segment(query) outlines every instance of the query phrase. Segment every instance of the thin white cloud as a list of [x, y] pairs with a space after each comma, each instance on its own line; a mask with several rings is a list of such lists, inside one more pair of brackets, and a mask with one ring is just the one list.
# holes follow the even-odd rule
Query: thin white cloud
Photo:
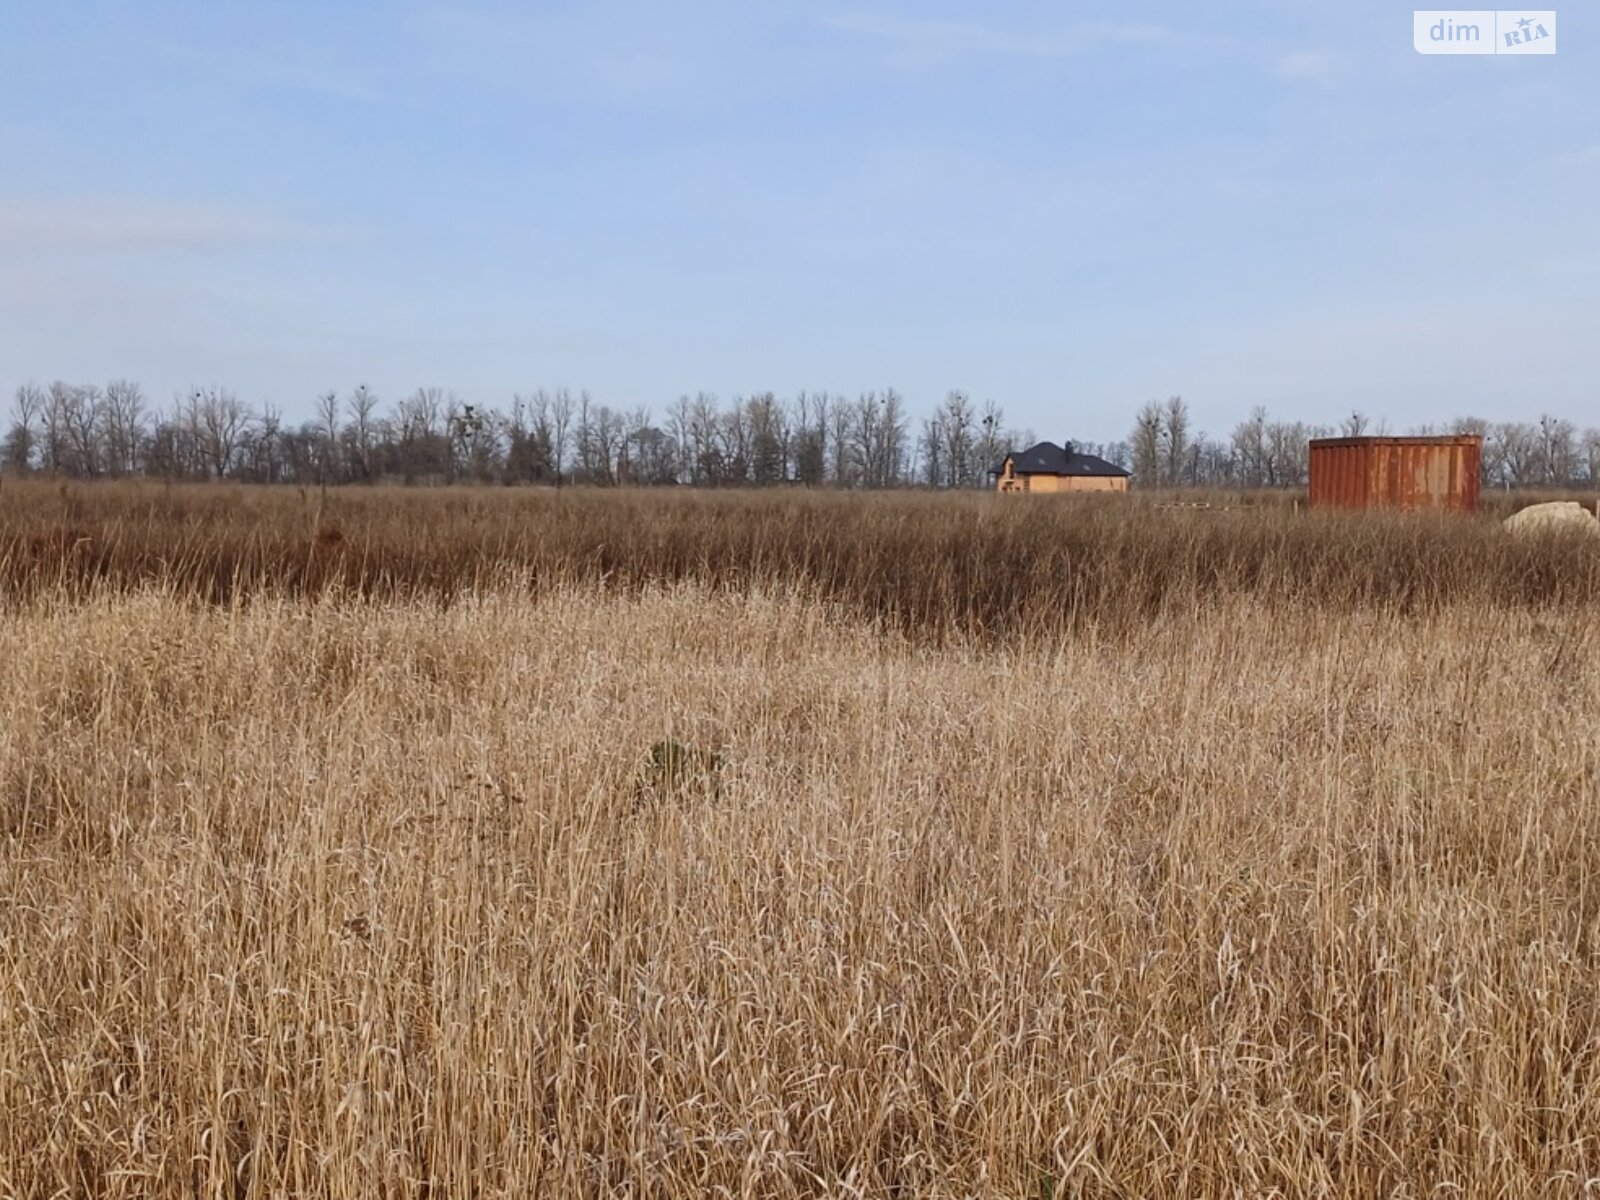
[[1273, 72], [1280, 77], [1292, 80], [1311, 82], [1323, 82], [1333, 78], [1337, 65], [1333, 55], [1324, 51], [1299, 51], [1281, 55], [1273, 61]]
[[1106, 44], [1154, 43], [1173, 40], [1175, 34], [1164, 26], [1148, 23], [1093, 22], [1076, 24], [1066, 29], [1036, 34], [1012, 31], [974, 22], [908, 19], [865, 13], [845, 13], [823, 18], [823, 25], [834, 30], [874, 38], [889, 45], [903, 60], [921, 65], [943, 62], [964, 55], [975, 55], [1048, 59], [1069, 57]]
[[202, 250], [279, 241], [340, 240], [359, 234], [356, 230], [300, 224], [249, 208], [118, 198], [93, 198], [56, 201], [0, 201], [0, 250], [91, 251]]

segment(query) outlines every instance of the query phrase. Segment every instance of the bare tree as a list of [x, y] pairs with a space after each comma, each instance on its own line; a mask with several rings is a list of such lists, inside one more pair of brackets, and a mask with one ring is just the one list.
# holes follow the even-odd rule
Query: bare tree
[[1319, 435], [1320, 431], [1308, 429], [1304, 422], [1273, 422], [1267, 426], [1266, 434], [1268, 447], [1267, 462], [1268, 481], [1270, 486], [1296, 487], [1305, 485], [1308, 477], [1308, 442], [1311, 436]]
[[1494, 424], [1490, 429], [1485, 448], [1486, 456], [1493, 460], [1495, 481], [1506, 487], [1523, 487], [1538, 481], [1540, 464], [1540, 458], [1537, 434], [1529, 425], [1518, 421]]
[[677, 480], [682, 483], [686, 475], [690, 482], [698, 482], [698, 469], [694, 462], [691, 450], [691, 403], [687, 395], [681, 395], [671, 410], [668, 420], [668, 428], [676, 444], [676, 458], [678, 469]]
[[1161, 437], [1163, 452], [1163, 473], [1167, 484], [1174, 487], [1183, 485], [1185, 478], [1185, 469], [1189, 461], [1189, 417], [1186, 404], [1180, 396], [1173, 395], [1166, 403], [1163, 417]]
[[883, 399], [881, 436], [883, 449], [879, 487], [893, 487], [901, 482], [907, 457], [909, 421], [905, 408], [903, 396], [893, 387], [885, 389]]
[[102, 456], [101, 442], [104, 417], [104, 393], [97, 385], [89, 384], [71, 388], [73, 403], [68, 422], [68, 433], [72, 446], [76, 474], [85, 477], [94, 477], [100, 473]]
[[43, 415], [43, 466], [53, 476], [70, 470], [72, 465], [69, 428], [74, 401], [71, 386], [59, 379], [48, 387]]
[[826, 393], [818, 393], [814, 396], [802, 390], [796, 399], [794, 413], [793, 452], [793, 476], [796, 482], [809, 486], [818, 486], [824, 481], [826, 473]]
[[553, 450], [549, 415], [550, 401], [548, 393], [541, 389], [526, 397], [519, 393], [514, 395], [512, 415], [504, 424], [507, 441], [505, 471], [507, 481], [545, 482], [554, 474], [551, 462]]
[[945, 436], [941, 414], [942, 410], [937, 410], [933, 416], [923, 418], [921, 433], [914, 449], [915, 461], [913, 476], [930, 487], [942, 487], [947, 485], [947, 472], [944, 465]]
[[981, 482], [988, 484], [988, 475], [1000, 450], [1000, 437], [1004, 424], [1004, 412], [992, 398], [985, 401], [979, 424], [982, 430], [981, 451], [981, 459], [978, 475]]
[[317, 398], [317, 411], [319, 426], [319, 441], [318, 466], [319, 482], [323, 487], [339, 481], [336, 465], [336, 458], [338, 442], [340, 405], [336, 391], [330, 389]]
[[649, 471], [642, 461], [647, 455], [646, 445], [654, 440], [651, 435], [653, 428], [652, 416], [647, 406], [639, 406], [627, 415], [619, 414], [622, 425], [615, 477], [619, 484], [638, 484], [650, 482]]
[[902, 396], [890, 387], [882, 393], [872, 392], [861, 393], [855, 405], [850, 426], [854, 441], [854, 452], [862, 484], [867, 487], [880, 488], [892, 486], [900, 480], [907, 455], [907, 423]]
[[282, 414], [272, 403], [264, 403], [245, 436], [253, 474], [267, 484], [278, 482], [280, 461], [280, 444], [282, 429]]
[[19, 385], [14, 394], [11, 426], [6, 435], [3, 450], [3, 460], [0, 464], [5, 470], [19, 474], [25, 473], [31, 469], [36, 436], [35, 423], [45, 408], [46, 394], [34, 384]]
[[599, 478], [595, 481], [610, 485], [617, 483], [617, 466], [625, 457], [627, 427], [624, 415], [605, 405], [599, 405], [592, 426], [594, 457], [599, 467]]
[[943, 452], [945, 472], [944, 483], [951, 488], [968, 487], [972, 467], [973, 423], [974, 417], [970, 399], [964, 391], [950, 390], [937, 416], [943, 440]]
[[831, 395], [824, 390], [810, 395], [807, 400], [810, 415], [802, 414], [798, 417], [801, 427], [801, 444], [797, 447], [796, 462], [796, 478], [807, 485], [818, 486], [826, 482], [828, 474], [829, 421], [833, 403]]
[[749, 435], [750, 476], [756, 484], [768, 485], [785, 481], [788, 475], [789, 435], [788, 415], [783, 405], [772, 392], [766, 392], [751, 396], [746, 405]]
[[196, 393], [199, 432], [201, 437], [200, 447], [209, 468], [216, 478], [223, 478], [232, 467], [247, 417], [246, 409], [234, 393], [226, 389], [213, 386]]
[[580, 390], [576, 411], [575, 446], [577, 462], [585, 482], [594, 482], [599, 474], [598, 455], [590, 395], [587, 390]]
[[689, 419], [689, 430], [692, 447], [691, 473], [693, 483], [716, 484], [723, 482], [723, 468], [720, 433], [720, 416], [717, 410], [715, 397], [701, 391], [696, 396], [690, 408]]
[[1582, 436], [1581, 445], [1585, 468], [1586, 485], [1591, 488], [1600, 488], [1600, 429], [1590, 428], [1585, 430]]
[[566, 387], [556, 389], [551, 406], [551, 420], [553, 436], [554, 464], [558, 489], [562, 482], [567, 460], [568, 437], [573, 411], [571, 394]]
[[1161, 407], [1154, 401], [1148, 401], [1137, 413], [1130, 437], [1133, 476], [1142, 486], [1159, 486], [1162, 482], [1162, 432], [1163, 428]]
[[1230, 438], [1231, 449], [1239, 482], [1248, 487], [1263, 487], [1269, 482], [1267, 439], [1267, 412], [1264, 406], [1257, 405], [1251, 411], [1248, 417], [1236, 426]]
[[832, 440], [831, 477], [836, 486], [850, 487], [859, 481], [859, 465], [853, 460], [851, 449], [854, 440], [855, 408], [847, 403], [847, 397], [841, 395], [834, 400], [831, 426]]
[[141, 389], [137, 383], [124, 379], [111, 381], [106, 387], [103, 422], [106, 470], [115, 475], [132, 474], [138, 470], [141, 447], [145, 434], [145, 400]]
[[1540, 417], [1538, 428], [1538, 456], [1542, 482], [1552, 486], [1571, 487], [1577, 466], [1576, 426], [1570, 421], [1545, 414]]
[[748, 482], [751, 463], [751, 433], [746, 406], [742, 397], [736, 395], [731, 400], [727, 410], [721, 414], [717, 427], [722, 468], [722, 482], [736, 484]]
[[372, 461], [374, 416], [378, 406], [378, 397], [366, 384], [360, 384], [352, 392], [349, 403], [351, 415], [351, 434], [350, 441], [356, 469], [365, 481], [372, 482]]
[[396, 451], [404, 481], [411, 484], [421, 474], [446, 471], [447, 450], [441, 424], [444, 399], [440, 388], [419, 388], [401, 401], [396, 410], [395, 420], [399, 441]]
[[503, 437], [503, 417], [493, 409], [464, 403], [456, 414], [454, 425], [454, 440], [458, 448], [464, 472], [472, 479], [479, 483], [489, 482], [500, 468]]
[[860, 482], [867, 487], [878, 486], [879, 474], [880, 418], [880, 404], [876, 392], [866, 392], [859, 395], [856, 402], [852, 430], [854, 437], [853, 457], [860, 473]]

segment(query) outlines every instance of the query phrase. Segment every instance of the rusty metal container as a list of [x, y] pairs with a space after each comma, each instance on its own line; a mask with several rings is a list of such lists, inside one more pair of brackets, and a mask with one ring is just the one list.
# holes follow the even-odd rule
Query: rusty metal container
[[1309, 443], [1309, 504], [1314, 507], [1425, 509], [1475, 511], [1479, 503], [1482, 438], [1474, 435], [1440, 437], [1357, 437], [1317, 439]]

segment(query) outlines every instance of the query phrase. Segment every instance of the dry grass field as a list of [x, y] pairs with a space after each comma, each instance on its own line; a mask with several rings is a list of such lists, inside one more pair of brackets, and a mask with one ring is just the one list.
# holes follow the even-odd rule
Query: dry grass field
[[0, 514], [0, 1197], [856, 1196], [860, 1197], [1579, 1196], [1600, 1194], [1600, 549], [1571, 541], [1512, 542], [1489, 520], [1341, 519], [1270, 504], [1220, 512], [989, 497], [437, 493], [7, 486]]

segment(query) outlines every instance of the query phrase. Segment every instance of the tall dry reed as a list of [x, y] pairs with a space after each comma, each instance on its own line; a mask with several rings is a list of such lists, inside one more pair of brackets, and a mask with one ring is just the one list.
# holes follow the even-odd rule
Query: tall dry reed
[[1244, 594], [1261, 603], [1322, 604], [1335, 611], [1363, 605], [1426, 613], [1464, 602], [1530, 606], [1600, 599], [1600, 547], [1517, 542], [1488, 519], [1306, 513], [1278, 505], [1214, 510], [1170, 509], [1136, 498], [899, 494], [725, 493], [343, 490], [323, 496], [284, 489], [123, 484], [100, 487], [8, 487], [0, 498], [0, 598], [57, 590], [165, 588], [216, 603], [252, 596], [339, 593], [378, 599], [453, 598], [511, 584], [534, 592], [558, 586], [599, 586], [626, 594], [663, 583], [689, 582], [736, 592], [751, 586], [793, 589], [922, 635], [1014, 634], [1088, 623], [1137, 623], [1160, 611], [1189, 611], [1223, 594]]

